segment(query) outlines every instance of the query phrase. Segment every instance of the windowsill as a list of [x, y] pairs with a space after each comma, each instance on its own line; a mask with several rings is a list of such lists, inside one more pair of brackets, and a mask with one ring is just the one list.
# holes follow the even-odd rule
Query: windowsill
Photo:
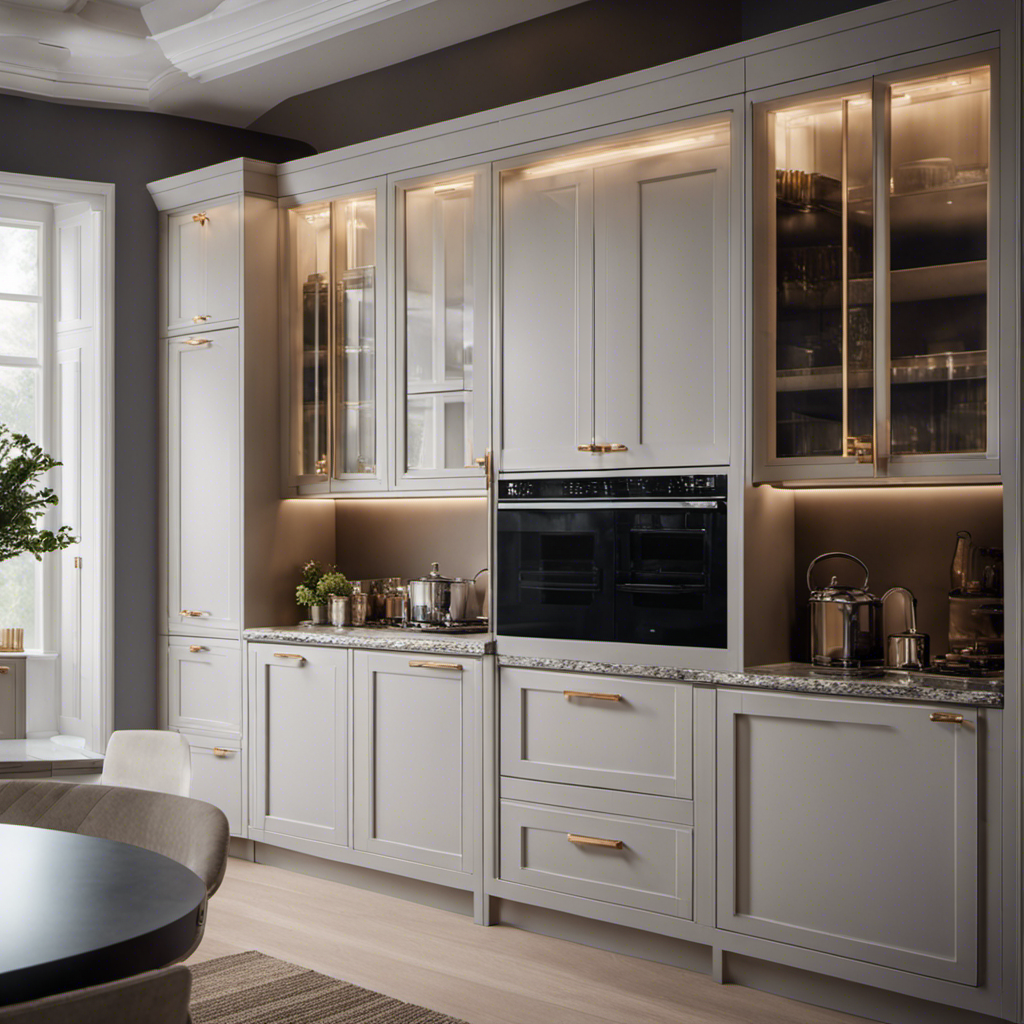
[[58, 653], [39, 650], [13, 651], [4, 651], [0, 650], [0, 659], [21, 658], [36, 660], [51, 660], [58, 658]]

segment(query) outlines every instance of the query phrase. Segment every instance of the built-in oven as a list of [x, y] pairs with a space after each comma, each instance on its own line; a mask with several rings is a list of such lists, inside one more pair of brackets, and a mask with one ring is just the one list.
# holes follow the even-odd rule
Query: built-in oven
[[722, 475], [523, 479], [499, 480], [495, 582], [496, 629], [500, 635], [712, 648], [726, 648], [726, 477]]

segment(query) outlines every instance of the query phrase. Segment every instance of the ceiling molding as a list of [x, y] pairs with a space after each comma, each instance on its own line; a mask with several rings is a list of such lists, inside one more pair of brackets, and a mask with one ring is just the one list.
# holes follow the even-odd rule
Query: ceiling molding
[[113, 78], [81, 74], [63, 73], [39, 69], [33, 69], [0, 61], [0, 91], [24, 93], [62, 101], [109, 106], [140, 108], [149, 108], [150, 88], [148, 82], [127, 78]]
[[210, 81], [361, 28], [373, 23], [433, 3], [438, 0], [251, 0], [243, 5], [228, 0], [211, 13], [187, 24], [152, 36], [171, 63], [197, 81]]

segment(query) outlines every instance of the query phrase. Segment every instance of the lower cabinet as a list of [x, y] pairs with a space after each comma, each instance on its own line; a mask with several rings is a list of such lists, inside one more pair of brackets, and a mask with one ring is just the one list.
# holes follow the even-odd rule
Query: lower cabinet
[[916, 704], [739, 691], [718, 691], [718, 927], [904, 971], [972, 985], [978, 980], [979, 863], [978, 712], [970, 707], [946, 709]]
[[357, 850], [470, 874], [473, 870], [481, 779], [478, 772], [476, 751], [481, 693], [481, 673], [478, 659], [356, 650], [353, 673], [353, 845]]
[[240, 647], [237, 641], [215, 640], [205, 637], [168, 637], [166, 650], [167, 708], [167, 722], [169, 727], [185, 732], [197, 730], [240, 738], [242, 734], [242, 681]]
[[26, 658], [0, 658], [0, 740], [25, 738], [26, 722]]
[[244, 787], [243, 753], [236, 741], [224, 740], [203, 736], [185, 734], [190, 743], [192, 775], [191, 796], [219, 807], [227, 817], [232, 835], [242, 835], [244, 826]]
[[253, 763], [252, 826], [265, 832], [344, 847], [348, 841], [347, 759], [348, 755], [348, 650], [335, 648], [251, 643], [248, 648], [250, 691], [250, 747]]

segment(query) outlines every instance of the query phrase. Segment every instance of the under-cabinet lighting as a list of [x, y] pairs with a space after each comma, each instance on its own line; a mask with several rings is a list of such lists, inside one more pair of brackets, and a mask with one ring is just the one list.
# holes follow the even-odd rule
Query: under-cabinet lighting
[[461, 182], [448, 183], [436, 186], [432, 189], [435, 195], [439, 195], [472, 188], [473, 181], [459, 181]]
[[972, 84], [971, 73], [962, 73], [950, 78], [945, 77], [928, 79], [909, 83], [905, 83], [898, 86], [902, 93], [908, 97], [919, 94], [939, 93], [958, 88], [964, 88]]
[[312, 224], [329, 219], [330, 215], [329, 209], [314, 213], [307, 213], [303, 216], [307, 223]]
[[526, 177], [539, 177], [588, 167], [618, 160], [663, 154], [685, 149], [724, 143], [723, 132], [714, 131], [703, 134], [674, 135], [610, 148], [594, 150], [579, 155], [553, 159], [527, 168], [523, 172]]
[[870, 100], [865, 97], [861, 97], [850, 100], [850, 106], [855, 107], [863, 107], [869, 104]]

